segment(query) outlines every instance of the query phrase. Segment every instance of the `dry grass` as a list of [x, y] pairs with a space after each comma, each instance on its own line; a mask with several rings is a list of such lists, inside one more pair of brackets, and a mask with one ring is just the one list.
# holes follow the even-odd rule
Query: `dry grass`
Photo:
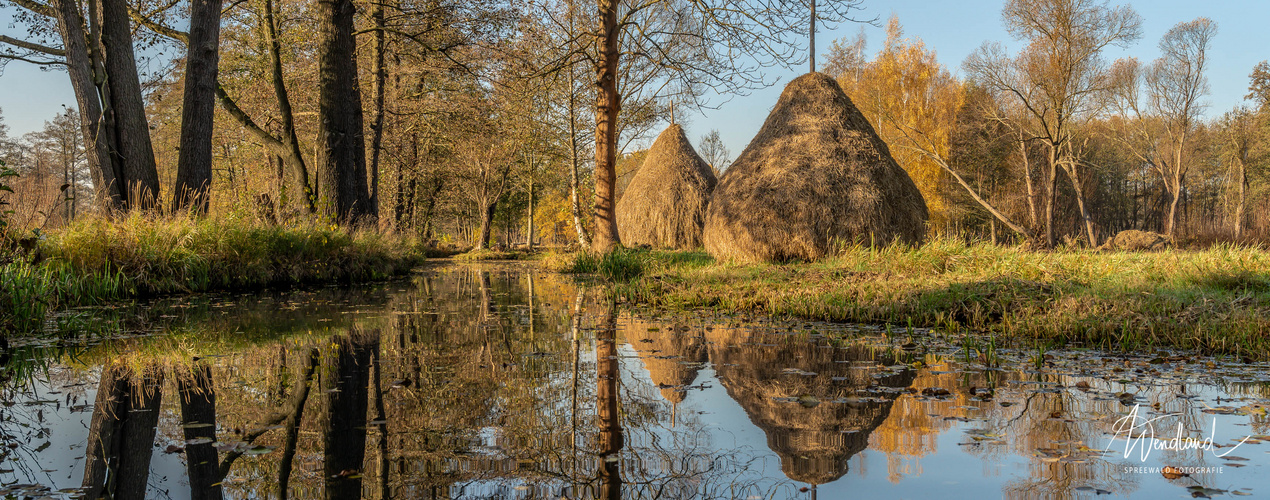
[[680, 126], [672, 125], [660, 134], [649, 151], [643, 164], [632, 179], [616, 207], [616, 217], [620, 238], [627, 246], [648, 245], [654, 248], [695, 249], [701, 247], [701, 233], [707, 207], [717, 180], [710, 166], [696, 153]]
[[836, 321], [936, 327], [954, 331], [997, 332], [998, 338], [1027, 344], [1036, 341], [1065, 343], [1124, 350], [1166, 346], [1261, 359], [1270, 357], [1270, 253], [1260, 249], [1223, 245], [1202, 251], [1168, 250], [1146, 253], [1079, 250], [1044, 252], [989, 245], [968, 246], [958, 240], [936, 240], [916, 249], [896, 244], [885, 248], [852, 247], [831, 258], [805, 265], [702, 263], [700, 254], [647, 254], [643, 276], [615, 289], [622, 300], [669, 308], [707, 308]]
[[705, 249], [719, 259], [747, 262], [779, 262], [793, 260], [815, 260], [835, 253], [845, 244], [860, 243], [882, 246], [895, 242], [920, 243], [925, 237], [928, 212], [924, 201], [914, 182], [892, 157], [887, 146], [834, 80], [818, 72], [797, 78], [788, 85], [757, 135], [722, 177], [710, 205], [704, 228]]

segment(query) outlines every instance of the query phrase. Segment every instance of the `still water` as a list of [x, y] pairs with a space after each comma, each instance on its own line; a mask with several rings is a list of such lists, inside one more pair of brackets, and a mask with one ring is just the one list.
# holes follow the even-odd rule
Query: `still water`
[[602, 288], [526, 264], [435, 264], [403, 280], [358, 287], [169, 299], [136, 306], [75, 310], [57, 322], [117, 332], [107, 341], [52, 339], [20, 348], [6, 361], [0, 415], [0, 497], [19, 498], [833, 498], [1158, 498], [1240, 496], [1270, 498], [1267, 365], [1152, 351], [1129, 356], [1088, 350], [996, 347], [995, 342], [932, 331], [843, 325], [700, 313], [671, 315], [606, 306]]

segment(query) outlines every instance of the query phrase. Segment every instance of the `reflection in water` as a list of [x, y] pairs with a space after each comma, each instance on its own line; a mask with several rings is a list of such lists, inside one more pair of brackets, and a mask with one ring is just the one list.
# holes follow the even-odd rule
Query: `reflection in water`
[[146, 491], [162, 393], [163, 371], [151, 366], [139, 368], [140, 373], [132, 373], [129, 367], [117, 362], [102, 368], [96, 402], [88, 435], [83, 488], [88, 498], [143, 498]]
[[[776, 345], [758, 343], [766, 339], [749, 339], [739, 336], [737, 330], [720, 330], [712, 336], [711, 360], [718, 370], [718, 378], [733, 399], [740, 403], [754, 423], [766, 433], [768, 446], [780, 456], [782, 469], [789, 478], [814, 485], [836, 481], [848, 471], [847, 460], [867, 447], [870, 433], [887, 418], [898, 390], [909, 385], [915, 376], [911, 370], [888, 371], [884, 367], [896, 362], [891, 354], [860, 346], [840, 348], [824, 344], [810, 344], [797, 338], [779, 339]], [[867, 389], [868, 396], [860, 396]]]
[[[858, 341], [832, 340], [861, 332], [834, 326], [684, 315], [663, 319], [617, 312], [603, 302], [604, 293], [522, 265], [436, 267], [417, 274], [409, 282], [253, 296], [206, 296], [149, 310], [170, 334], [109, 342], [53, 364], [48, 381], [0, 410], [8, 454], [0, 455], [0, 495], [36, 496], [79, 488], [90, 498], [192, 497], [197, 498], [805, 498], [809, 495], [907, 497], [965, 491], [969, 497], [1074, 498], [1101, 489], [1120, 495], [1172, 496], [1195, 484], [1228, 488], [1265, 486], [1255, 458], [1221, 475], [1200, 473], [1171, 483], [1158, 475], [1125, 474], [1123, 466], [1143, 463], [1098, 451], [1111, 442], [1106, 429], [1135, 402], [1166, 417], [1158, 428], [1211, 429], [1209, 408], [1263, 403], [1257, 376], [1220, 368], [1196, 374], [1158, 362], [1054, 351], [1050, 369], [987, 369], [961, 357], [957, 346], [906, 351], [879, 335]], [[1219, 414], [1218, 441], [1270, 431], [1264, 412]], [[1221, 465], [1208, 454], [1190, 452], [1159, 452], [1150, 464]], [[39, 494], [14, 493], [24, 482], [41, 484]], [[1207, 376], [1233, 385], [1231, 394], [1215, 388]], [[62, 479], [81, 468], [83, 482]], [[1235, 454], [1261, 458], [1254, 449]]]

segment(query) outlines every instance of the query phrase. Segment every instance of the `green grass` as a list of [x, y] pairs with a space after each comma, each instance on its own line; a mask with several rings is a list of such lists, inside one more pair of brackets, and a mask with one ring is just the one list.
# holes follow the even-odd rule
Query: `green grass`
[[156, 218], [134, 215], [116, 221], [84, 220], [64, 229], [46, 233], [38, 248], [42, 259], [33, 264], [28, 258], [0, 259], [0, 304], [0, 332], [27, 332], [37, 329], [50, 311], [60, 307], [98, 303], [117, 299], [214, 290], [235, 290], [322, 283], [371, 281], [404, 273], [422, 260], [426, 253], [416, 242], [371, 231], [351, 231], [331, 226], [310, 225], [274, 226], [227, 218], [220, 219]]
[[616, 284], [611, 291], [619, 300], [671, 309], [713, 309], [723, 312], [751, 312], [819, 320], [923, 326], [994, 334], [999, 341], [1074, 343], [1126, 350], [1166, 346], [1260, 358], [1270, 358], [1270, 254], [1262, 250], [1222, 245], [1199, 251], [1172, 250], [1155, 253], [1101, 253], [1082, 250], [1035, 252], [1015, 247], [964, 244], [958, 240], [936, 240], [921, 247], [851, 248], [836, 257], [810, 263], [747, 265], [715, 262], [701, 253], [622, 250], [603, 257], [578, 253], [564, 271], [597, 273]]

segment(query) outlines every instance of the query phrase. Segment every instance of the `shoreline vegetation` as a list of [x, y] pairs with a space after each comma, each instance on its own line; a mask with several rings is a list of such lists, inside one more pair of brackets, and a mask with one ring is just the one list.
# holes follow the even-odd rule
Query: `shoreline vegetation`
[[221, 290], [248, 290], [327, 283], [348, 283], [380, 280], [405, 273], [436, 253], [411, 237], [319, 224], [264, 225], [252, 220], [231, 217], [223, 218], [151, 217], [135, 213], [116, 220], [86, 219], [27, 241], [26, 250], [0, 255], [0, 334], [24, 335], [39, 330], [50, 313], [62, 308], [162, 295]]
[[1201, 250], [1172, 249], [1156, 252], [1104, 252], [1081, 249], [1038, 252], [1015, 246], [965, 243], [958, 239], [937, 239], [917, 248], [899, 245], [874, 249], [858, 245], [816, 262], [780, 264], [741, 264], [717, 262], [706, 253], [622, 249], [600, 257], [588, 253], [548, 255], [544, 265], [559, 272], [594, 273], [613, 283], [612, 297], [619, 302], [673, 311], [699, 309], [824, 321], [887, 324], [903, 332], [906, 327], [933, 327], [947, 332], [992, 335], [996, 340], [1039, 349], [1069, 345], [1124, 351], [1152, 348], [1180, 348], [1250, 360], [1266, 358], [1270, 350], [1270, 253], [1257, 248], [1220, 244]]

